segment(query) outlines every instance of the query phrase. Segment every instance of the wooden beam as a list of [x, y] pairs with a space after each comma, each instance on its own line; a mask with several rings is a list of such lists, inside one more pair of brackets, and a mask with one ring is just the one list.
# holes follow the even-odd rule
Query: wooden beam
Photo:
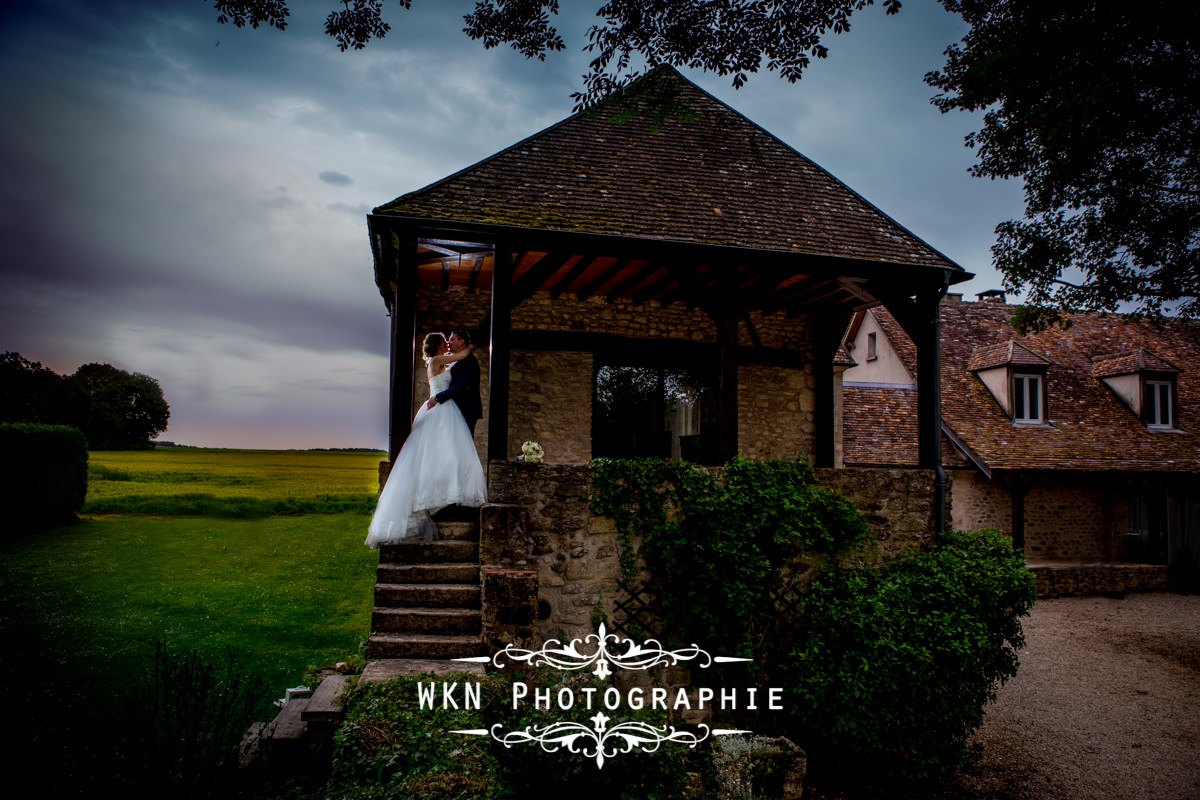
[[629, 256], [618, 259], [604, 271], [601, 275], [579, 291], [576, 297], [580, 300], [584, 300], [593, 295], [626, 267], [633, 259]]
[[470, 278], [468, 284], [468, 293], [474, 293], [477, 289], [478, 281], [485, 259], [485, 254], [478, 254], [475, 258]]
[[815, 321], [816, 331], [813, 366], [815, 383], [813, 417], [815, 425], [815, 466], [831, 468], [835, 466], [836, 432], [836, 406], [834, 372], [833, 362], [853, 311], [848, 308], [826, 307], [817, 312]]
[[561, 251], [557, 253], [547, 253], [536, 263], [522, 274], [513, 287], [509, 300], [514, 308], [534, 294], [541, 286], [547, 280], [556, 272], [574, 255], [568, 251]]
[[581, 258], [571, 269], [566, 276], [557, 283], [551, 291], [551, 298], [556, 299], [570, 289], [570, 285], [582, 275], [589, 268], [594, 264], [598, 257], [593, 255]]
[[395, 214], [370, 214], [368, 225], [417, 226], [429, 240], [475, 242], [518, 241], [530, 250], [545, 252], [561, 249], [586, 252], [687, 263], [753, 263], [760, 268], [779, 269], [791, 274], [802, 273], [833, 278], [844, 276], [895, 282], [899, 268], [906, 283], [949, 281], [956, 284], [974, 277], [948, 260], [938, 260], [931, 254], [928, 264], [900, 264], [870, 259], [852, 258], [803, 252], [769, 250], [642, 237], [525, 228], [519, 226], [439, 220]]
[[738, 454], [738, 313], [736, 301], [736, 282], [732, 267], [718, 267], [716, 271], [716, 294], [720, 304], [714, 309], [717, 329], [719, 360], [717, 388], [717, 423], [718, 439], [716, 456], [719, 463], [724, 464]]
[[[852, 310], [860, 305], [854, 296], [835, 291], [815, 299], [806, 302], [802, 305], [797, 305], [790, 308], [785, 312], [786, 318], [794, 319], [806, 313], [810, 313], [813, 307], [833, 307]], [[836, 298], [841, 293], [841, 298], [832, 300], [828, 298]]]
[[392, 301], [392, 317], [389, 395], [389, 460], [394, 463], [411, 430], [412, 407], [415, 390], [415, 368], [417, 357], [416, 307], [417, 285], [417, 237], [411, 234], [397, 236], [397, 249], [394, 254], [396, 290]]
[[[668, 261], [664, 266], [679, 282], [684, 292], [683, 296], [689, 308], [699, 306], [715, 318], [720, 314], [723, 302], [731, 298], [736, 298], [736, 283], [731, 276], [726, 282], [729, 295], [724, 296], [707, 281], [707, 275], [701, 276], [698, 268], [685, 267]], [[721, 267], [710, 270], [710, 274], [732, 268]]]
[[491, 329], [489, 339], [488, 443], [487, 460], [507, 460], [510, 380], [511, 334], [511, 301], [513, 258], [510, 249], [498, 245], [495, 251], [490, 314]]
[[800, 283], [793, 286], [784, 291], [775, 293], [770, 300], [762, 304], [762, 313], [772, 313], [787, 310], [796, 305], [801, 305], [821, 300], [842, 291], [835, 281], [823, 279], [814, 280]]
[[641, 305], [653, 299], [667, 288], [674, 284], [677, 285], [676, 279], [667, 271], [662, 278], [655, 281], [632, 298], [634, 305]]
[[622, 282], [606, 293], [606, 301], [610, 303], [623, 296], [639, 284], [658, 271], [659, 267], [652, 262], [647, 263], [645, 267], [639, 270], [630, 278]]

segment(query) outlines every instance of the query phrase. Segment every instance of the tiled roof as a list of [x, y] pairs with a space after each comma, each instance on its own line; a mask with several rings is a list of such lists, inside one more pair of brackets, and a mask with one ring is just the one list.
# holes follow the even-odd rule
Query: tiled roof
[[823, 255], [962, 271], [956, 265], [804, 156], [668, 67], [659, 67], [647, 79], [673, 82], [695, 116], [691, 121], [668, 119], [656, 132], [645, 115], [614, 123], [612, 110], [574, 115], [464, 170], [375, 209], [375, 214], [586, 233], [610, 234]]
[[[917, 409], [917, 391], [911, 387], [888, 387], [845, 384], [843, 391], [843, 456], [846, 463], [859, 466], [876, 465], [914, 466], [918, 464]], [[943, 464], [965, 466], [968, 462], [955, 449], [948, 439], [942, 438]]]
[[852, 367], [858, 364], [849, 353], [844, 344], [838, 346], [838, 348], [834, 355], [833, 366], [841, 366]]
[[[941, 305], [942, 415], [944, 425], [991, 470], [1034, 469], [1160, 471], [1200, 472], [1200, 322], [1170, 319], [1161, 324], [1093, 313], [1070, 315], [1071, 327], [1017, 337], [1008, 323], [1016, 307], [994, 302], [945, 302]], [[970, 367], [973, 354], [1011, 340], [1033, 353], [1047, 356], [1047, 425], [1014, 425]], [[1134, 354], [1144, 350], [1143, 363], [1177, 365], [1178, 431], [1151, 431], [1093, 371], [1096, 357]], [[913, 452], [895, 463], [915, 463], [915, 427], [911, 433], [900, 424], [876, 425], [872, 415], [850, 407], [864, 397], [864, 388], [848, 388], [844, 401], [845, 417], [844, 444], [847, 463], [880, 463], [871, 452]], [[916, 393], [883, 388], [893, 399], [867, 398], [866, 409], [886, 420], [902, 419], [897, 404]], [[882, 324], [891, 314], [878, 307], [872, 311]], [[880, 432], [888, 432], [895, 441], [880, 441]], [[899, 352], [912, 353], [910, 341]]]
[[1182, 372], [1178, 368], [1144, 348], [1139, 348], [1129, 352], [1094, 357], [1093, 362], [1093, 374], [1097, 377], [1108, 377], [1143, 372], [1170, 372], [1177, 373]]
[[1027, 366], [1048, 366], [1051, 362], [1032, 352], [1026, 347], [1015, 340], [1010, 340], [1005, 343], [984, 347], [972, 352], [967, 367], [968, 371], [978, 371], [1006, 365]]

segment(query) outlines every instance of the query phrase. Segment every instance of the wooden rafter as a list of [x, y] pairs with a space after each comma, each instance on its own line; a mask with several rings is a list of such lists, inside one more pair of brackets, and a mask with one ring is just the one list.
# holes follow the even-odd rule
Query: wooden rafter
[[677, 281], [669, 271], [665, 271], [664, 276], [652, 283], [632, 298], [634, 305], [641, 305], [657, 297], [665, 290], [673, 285], [677, 285]]
[[589, 255], [581, 258], [571, 269], [566, 276], [559, 280], [551, 291], [551, 298], [556, 299], [564, 293], [569, 291], [571, 285], [576, 280], [589, 268], [594, 264], [598, 257], [593, 255]]
[[521, 277], [515, 281], [510, 299], [514, 307], [530, 297], [540, 288], [544, 282], [565, 265], [573, 255], [567, 251], [545, 253], [532, 267], [525, 271]]
[[579, 300], [584, 300], [593, 295], [606, 284], [620, 273], [633, 260], [632, 257], [626, 256], [618, 259], [611, 265], [597, 278], [584, 287], [578, 292], [577, 296]]
[[611, 303], [616, 299], [624, 296], [630, 291], [658, 271], [659, 266], [650, 261], [643, 268], [634, 272], [632, 276], [618, 284], [606, 293], [606, 300]]
[[477, 290], [479, 276], [480, 276], [485, 259], [484, 255], [481, 253], [476, 255], [468, 285], [468, 292], [473, 293]]

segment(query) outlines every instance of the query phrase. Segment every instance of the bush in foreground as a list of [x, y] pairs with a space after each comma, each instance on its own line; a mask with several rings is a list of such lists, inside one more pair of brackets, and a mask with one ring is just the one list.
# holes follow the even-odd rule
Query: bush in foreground
[[24, 423], [0, 423], [0, 502], [8, 514], [24, 526], [47, 527], [72, 520], [86, 500], [88, 451], [86, 439], [79, 430], [68, 426]]
[[995, 699], [997, 688], [1016, 673], [1023, 636], [1019, 618], [1029, 613], [1035, 598], [1034, 582], [1021, 557], [999, 533], [944, 533], [930, 551], [913, 553], [876, 567], [831, 568], [813, 583], [787, 670], [791, 735], [810, 753], [812, 767], [833, 783], [855, 784], [868, 775], [881, 786], [941, 776], [956, 767], [967, 753], [967, 738], [982, 723], [985, 704]]

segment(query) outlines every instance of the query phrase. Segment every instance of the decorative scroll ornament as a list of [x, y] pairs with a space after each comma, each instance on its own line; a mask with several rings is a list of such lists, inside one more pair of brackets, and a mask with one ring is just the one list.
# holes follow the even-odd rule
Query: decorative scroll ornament
[[[566, 645], [555, 639], [548, 640], [539, 650], [529, 650], [508, 645], [493, 656], [458, 658], [453, 660], [483, 663], [490, 661], [499, 669], [505, 668], [504, 659], [536, 666], [547, 666], [566, 671], [580, 670], [595, 664], [594, 674], [602, 680], [612, 674], [609, 663], [620, 669], [635, 670], [646, 670], [661, 664], [676, 665], [683, 661], [698, 659], [697, 667], [705, 668], [715, 663], [745, 662], [753, 659], [715, 656], [695, 645], [673, 651], [664, 649], [657, 639], [647, 639], [640, 645], [631, 639], [622, 641], [617, 635], [607, 633], [605, 625], [601, 622], [596, 633], [582, 639], [576, 638]], [[594, 653], [582, 653], [579, 647], [593, 642], [597, 645]], [[626, 652], [618, 654], [610, 651], [610, 647], [624, 644]]]
[[590, 719], [594, 726], [590, 728], [581, 723], [562, 721], [543, 726], [528, 726], [523, 730], [504, 732], [498, 723], [490, 729], [459, 730], [451, 732], [468, 735], [490, 736], [510, 749], [515, 744], [535, 742], [546, 752], [556, 752], [562, 748], [595, 759], [598, 768], [602, 768], [606, 759], [633, 751], [655, 752], [664, 741], [679, 744], [693, 748], [711, 734], [715, 736], [748, 733], [748, 731], [719, 729], [713, 730], [704, 724], [698, 726], [702, 731], [699, 735], [686, 731], [680, 731], [671, 726], [656, 727], [643, 722], [625, 721], [608, 728], [609, 717], [600, 711]]

